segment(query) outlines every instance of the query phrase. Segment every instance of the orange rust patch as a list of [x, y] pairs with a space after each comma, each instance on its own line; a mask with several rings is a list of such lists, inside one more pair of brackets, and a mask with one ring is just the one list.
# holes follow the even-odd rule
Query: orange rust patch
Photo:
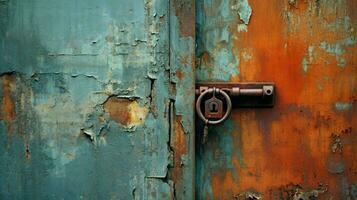
[[[181, 116], [176, 116], [176, 118], [174, 126], [175, 133], [173, 134], [171, 139], [173, 144], [172, 146], [173, 146], [175, 153], [176, 156], [181, 156], [186, 154], [187, 152], [187, 135], [185, 135], [181, 122], [182, 118]], [[177, 157], [177, 161], [180, 161], [181, 157]], [[179, 164], [181, 162], [177, 162], [176, 165], [177, 163]]]
[[191, 0], [174, 0], [173, 2], [174, 10], [175, 8], [175, 13], [178, 19], [180, 27], [179, 26], [180, 31], [180, 35], [183, 37], [193, 37], [195, 34], [195, 15], [194, 17], [195, 12], [194, 11], [195, 7], [191, 6], [192, 2]]
[[5, 124], [6, 123], [8, 131], [8, 133], [11, 133], [12, 131], [12, 122], [15, 118], [15, 104], [12, 97], [13, 89], [13, 82], [14, 84], [16, 78], [15, 75], [11, 74], [7, 74], [3, 76], [2, 81], [3, 93], [1, 109], [1, 114], [0, 119], [4, 120]]
[[[242, 143], [235, 142], [235, 148], [240, 148], [243, 156], [244, 167], [242, 167], [236, 156], [232, 156], [232, 162], [235, 169], [228, 170], [214, 171], [212, 178], [212, 188], [215, 198], [226, 199], [230, 196], [253, 188], [264, 195], [264, 197], [270, 197], [272, 190], [291, 183], [309, 188], [314, 188], [323, 183], [329, 186], [327, 193], [337, 195], [341, 189], [338, 178], [334, 172], [337, 162], [344, 166], [343, 176], [349, 180], [355, 180], [356, 176], [354, 172], [356, 168], [356, 162], [354, 162], [356, 150], [356, 138], [353, 133], [354, 127], [344, 116], [335, 115], [327, 105], [316, 105], [307, 110], [289, 110], [289, 107], [277, 107], [275, 111], [267, 111], [267, 113], [260, 111], [241, 110], [232, 113], [233, 120], [241, 125], [241, 130], [233, 133], [233, 141], [240, 141], [234, 138], [241, 138]], [[341, 149], [341, 153], [335, 153], [331, 145], [331, 134], [335, 134], [339, 135]], [[321, 121], [321, 117], [330, 121], [327, 123]], [[233, 172], [239, 175], [237, 179], [234, 179]], [[281, 113], [277, 117], [276, 113]], [[268, 121], [267, 118], [273, 118]]]
[[144, 107], [140, 107], [140, 106], [137, 101], [127, 99], [125, 98], [111, 97], [105, 102], [104, 107], [105, 111], [108, 113], [113, 120], [125, 126], [130, 126], [139, 125], [143, 123], [146, 117], [148, 112], [148, 108]]
[[204, 52], [198, 57], [200, 58], [199, 62], [201, 63], [198, 63], [202, 66], [212, 66], [213, 59], [212, 58], [209, 54], [209, 53], [205, 51], [206, 52]]
[[[276, 199], [272, 193], [289, 191], [290, 184], [302, 186], [306, 191], [318, 187], [320, 183], [328, 185], [327, 195], [337, 199], [346, 199], [342, 194], [345, 189], [343, 184], [351, 184], [357, 178], [355, 156], [357, 151], [356, 126], [355, 98], [356, 94], [356, 81], [357, 45], [341, 45], [343, 52], [341, 57], [347, 61], [345, 67], [339, 67], [337, 62], [336, 55], [321, 48], [321, 41], [333, 45], [354, 35], [338, 25], [331, 29], [331, 25], [347, 17], [346, 5], [331, 4], [331, 8], [327, 6], [309, 8], [307, 1], [296, 1], [296, 5], [292, 6], [286, 1], [257, 1], [251, 0], [253, 15], [245, 33], [235, 30], [236, 22], [232, 22], [231, 32], [235, 37], [233, 50], [240, 59], [239, 69], [241, 73], [230, 80], [233, 81], [275, 81], [277, 88], [277, 100], [274, 108], [265, 110], [249, 109], [238, 109], [232, 111], [232, 117], [235, 123], [240, 124], [240, 130], [236, 130], [232, 135], [234, 143], [234, 150], [239, 148], [241, 153], [244, 167], [236, 156], [232, 156], [233, 169], [224, 169], [215, 171], [209, 170], [209, 165], [206, 172], [212, 174], [211, 184], [214, 196], [218, 199], [231, 199], [232, 195], [238, 194], [253, 188], [264, 195], [264, 199]], [[333, 109], [336, 102], [353, 102], [353, 108], [344, 114]], [[302, 60], [307, 57], [310, 46], [314, 47], [307, 72], [302, 71]], [[347, 10], [352, 13], [357, 1], [349, 1], [350, 6]], [[351, 21], [355, 21], [357, 14], [350, 14]], [[352, 22], [351, 26], [356, 30], [356, 24]], [[337, 139], [330, 135], [338, 135]], [[232, 174], [237, 174], [236, 179]]]
[[[282, 96], [279, 99], [283, 101], [296, 97], [296, 94], [300, 92], [303, 88], [301, 84], [295, 84], [302, 82], [303, 77], [299, 76], [301, 69], [301, 61], [306, 51], [307, 46], [305, 42], [295, 37], [290, 37], [286, 38], [284, 35], [284, 30], [285, 26], [281, 11], [284, 8], [280, 1], [271, 1], [264, 3], [257, 1], [250, 1], [254, 14], [248, 26], [248, 32], [238, 32], [232, 29], [237, 26], [231, 26], [233, 33], [237, 38], [234, 42], [234, 49], [249, 49], [253, 58], [240, 64], [241, 73], [239, 81], [273, 81], [278, 85], [286, 85], [289, 90], [279, 94]], [[233, 77], [236, 82], [238, 77]]]
[[177, 79], [178, 77], [181, 81], [184, 77], [184, 72], [180, 71], [182, 70], [177, 70], [176, 73]]
[[184, 172], [183, 173], [184, 168], [183, 167], [182, 156], [187, 155], [188, 149], [187, 150], [188, 144], [187, 145], [188, 140], [187, 139], [188, 135], [185, 135], [181, 122], [182, 121], [182, 117], [177, 115], [174, 124], [174, 131], [171, 135], [171, 145], [174, 155], [173, 153], [174, 166], [172, 170], [171, 171], [172, 179], [174, 180], [176, 187], [182, 188], [185, 187], [184, 183], [182, 180]]
[[348, 13], [351, 19], [355, 19], [357, 18], [357, 14], [356, 10], [357, 6], [357, 1], [355, 0], [349, 0], [347, 1], [348, 7], [347, 5], [348, 11]]

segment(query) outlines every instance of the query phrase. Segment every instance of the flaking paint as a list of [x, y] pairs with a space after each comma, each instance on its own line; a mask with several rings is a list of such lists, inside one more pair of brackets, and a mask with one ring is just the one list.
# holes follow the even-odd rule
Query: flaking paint
[[172, 166], [169, 171], [169, 176], [171, 176], [174, 182], [175, 199], [194, 199], [195, 191], [195, 129], [195, 119], [194, 105], [195, 97], [195, 42], [196, 38], [195, 33], [195, 18], [195, 1], [189, 0], [174, 0], [170, 2], [170, 63], [171, 67], [170, 72], [170, 79], [173, 84], [171, 91], [175, 94], [175, 98], [171, 101], [171, 132], [170, 136], [171, 138]]
[[252, 14], [252, 10], [249, 4], [248, 0], [237, 0], [236, 4], [232, 6], [232, 9], [237, 11], [237, 13], [239, 16], [240, 20], [242, 20], [246, 26], [247, 24], [248, 26], [250, 18]]
[[[197, 36], [196, 41], [197, 45], [196, 54], [197, 65], [196, 70], [196, 80], [199, 81], [229, 81], [234, 76], [238, 76], [240, 73], [239, 65], [240, 59], [236, 54], [237, 52], [233, 50], [233, 43], [234, 39], [231, 30], [239, 27], [235, 26], [231, 26], [232, 22], [240, 23], [239, 15], [241, 15], [245, 22], [249, 22], [250, 15], [248, 1], [236, 1], [196, 1], [196, 24]], [[209, 21], [212, 26], [206, 26], [206, 22]]]
[[[0, 75], [1, 84], [0, 95], [1, 99], [0, 142], [0, 199], [169, 199], [175, 196], [180, 197], [180, 188], [175, 186], [173, 179], [169, 174], [172, 154], [170, 143], [172, 128], [170, 124], [171, 108], [177, 106], [178, 115], [185, 115], [182, 120], [184, 131], [193, 135], [193, 112], [185, 109], [194, 100], [180, 97], [176, 100], [176, 95], [172, 89], [176, 84], [179, 95], [188, 84], [193, 89], [193, 79], [187, 76], [187, 85], [183, 86], [186, 81], [173, 83], [171, 73], [184, 67], [183, 74], [192, 73], [192, 52], [187, 51], [187, 46], [193, 49], [192, 30], [188, 28], [180, 33], [178, 23], [170, 30], [169, 23], [175, 14], [170, 15], [169, 1], [108, 1], [104, 2], [88, 1], [47, 1], [39, 0], [23, 1], [11, 0], [0, 2]], [[186, 41], [176, 51], [188, 53], [185, 66], [174, 66], [170, 65], [170, 34], [176, 34], [176, 30], [178, 35], [182, 34]], [[186, 157], [185, 177], [188, 181], [192, 175], [192, 150]], [[187, 196], [194, 194], [190, 188], [185, 191]], [[185, 26], [187, 19], [179, 23]], [[193, 145], [192, 139], [187, 145]], [[176, 40], [172, 45], [179, 44]]]

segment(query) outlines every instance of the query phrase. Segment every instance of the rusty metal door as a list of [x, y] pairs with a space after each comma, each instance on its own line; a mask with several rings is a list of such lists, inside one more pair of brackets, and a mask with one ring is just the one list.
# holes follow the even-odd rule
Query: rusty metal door
[[[106, 1], [82, 0], [75, 1], [30, 0], [0, 0], [0, 199], [174, 199], [298, 199], [357, 199], [356, 126], [356, 56], [357, 0], [275, 0], [269, 1], [247, 0], [159, 0]], [[195, 82], [221, 81], [227, 83], [258, 81], [270, 81], [276, 84], [276, 100], [273, 108], [234, 108], [225, 123], [208, 127], [207, 142], [202, 144], [203, 122], [194, 119]]]
[[222, 124], [208, 127], [208, 137], [206, 144], [201, 144], [203, 128], [203, 122], [197, 118], [196, 137], [196, 199], [357, 199], [357, 114], [356, 110], [357, 80], [357, 0], [273, 0], [269, 1], [247, 0], [196, 0], [196, 82], [217, 81], [228, 82], [273, 81], [277, 92], [274, 108], [234, 108], [229, 118]]

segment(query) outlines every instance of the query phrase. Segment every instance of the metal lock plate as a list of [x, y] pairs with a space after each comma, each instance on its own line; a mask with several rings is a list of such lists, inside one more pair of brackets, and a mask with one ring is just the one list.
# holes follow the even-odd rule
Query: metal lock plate
[[218, 119], [223, 117], [223, 102], [219, 99], [214, 96], [213, 97], [205, 101], [205, 109], [204, 116], [209, 119]]
[[196, 84], [196, 95], [200, 95], [206, 90], [210, 88], [216, 88], [220, 89], [224, 91], [228, 94], [231, 99], [233, 107], [272, 107], [274, 104], [276, 91], [275, 90], [275, 84], [272, 82], [240, 82], [236, 83], [232, 82], [200, 82]]

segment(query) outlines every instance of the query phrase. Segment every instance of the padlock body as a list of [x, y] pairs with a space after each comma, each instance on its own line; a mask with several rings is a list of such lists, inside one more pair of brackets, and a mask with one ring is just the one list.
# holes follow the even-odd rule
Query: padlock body
[[210, 119], [219, 119], [223, 117], [223, 102], [219, 99], [213, 96], [212, 98], [206, 100], [205, 103], [205, 110], [204, 114], [205, 118]]

